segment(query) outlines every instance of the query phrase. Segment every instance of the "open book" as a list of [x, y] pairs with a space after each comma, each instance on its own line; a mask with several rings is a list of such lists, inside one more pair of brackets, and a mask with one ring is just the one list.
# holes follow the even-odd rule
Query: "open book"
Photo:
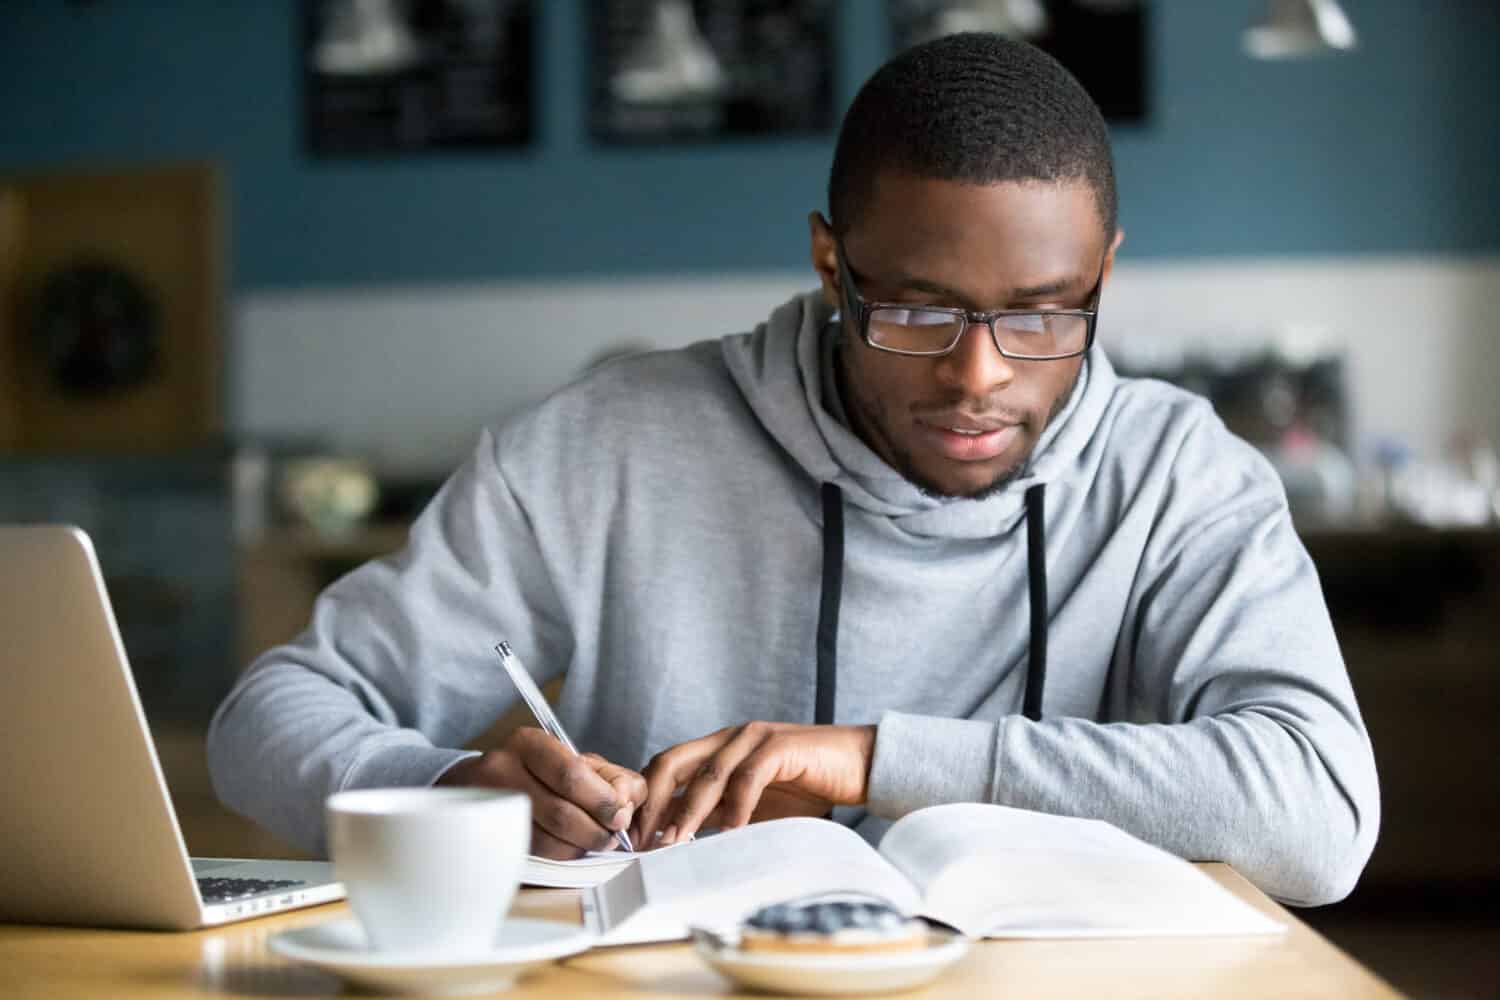
[[800, 818], [767, 821], [628, 859], [615, 876], [583, 893], [584, 921], [609, 945], [687, 937], [688, 924], [726, 930], [763, 905], [812, 893], [852, 890], [881, 896], [909, 915], [931, 918], [975, 937], [1101, 937], [1266, 934], [1284, 929], [1183, 860], [1144, 843], [1103, 821], [1068, 818], [985, 804], [953, 804], [918, 810], [892, 825], [876, 850], [851, 830], [827, 820]]

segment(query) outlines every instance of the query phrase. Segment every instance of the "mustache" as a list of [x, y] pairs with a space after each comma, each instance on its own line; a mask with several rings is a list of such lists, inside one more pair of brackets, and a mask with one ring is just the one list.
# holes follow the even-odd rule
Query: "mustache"
[[1014, 424], [1029, 425], [1035, 423], [1036, 414], [1030, 410], [1004, 405], [988, 405], [965, 400], [958, 400], [950, 402], [915, 404], [910, 412], [914, 418], [925, 423], [941, 423], [945, 421], [964, 420], [986, 424]]

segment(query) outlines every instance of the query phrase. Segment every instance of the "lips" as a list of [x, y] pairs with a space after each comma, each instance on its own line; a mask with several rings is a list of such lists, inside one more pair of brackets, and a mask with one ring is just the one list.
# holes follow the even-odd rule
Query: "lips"
[[920, 435], [932, 449], [947, 458], [959, 461], [985, 461], [999, 457], [1014, 443], [1020, 433], [1021, 425], [1017, 423], [1005, 423], [964, 419], [918, 421], [916, 426]]

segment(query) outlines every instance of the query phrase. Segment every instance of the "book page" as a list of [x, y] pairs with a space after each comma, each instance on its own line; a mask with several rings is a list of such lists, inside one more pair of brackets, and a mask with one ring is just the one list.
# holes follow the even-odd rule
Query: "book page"
[[880, 845], [880, 851], [924, 893], [923, 915], [944, 921], [975, 937], [1083, 937], [1276, 933], [1284, 928], [1230, 893], [1187, 862], [1147, 844], [1102, 821], [1063, 817], [985, 804], [956, 804], [921, 810], [894, 824]]
[[753, 911], [771, 903], [815, 893], [849, 890], [882, 896], [904, 912], [914, 913], [921, 901], [913, 886], [855, 832], [829, 820], [793, 818], [758, 823], [666, 850], [644, 853], [614, 879], [595, 888], [584, 906], [606, 945], [687, 937], [688, 924], [728, 930]]
[[1066, 817], [988, 804], [967, 803], [931, 807], [914, 812], [896, 822], [881, 840], [878, 850], [920, 888], [925, 886], [953, 862], [987, 845], [998, 844], [1011, 850], [1029, 850], [1063, 845], [1072, 851], [1110, 854], [1119, 850], [1122, 835], [1132, 844], [1147, 846], [1102, 821]]

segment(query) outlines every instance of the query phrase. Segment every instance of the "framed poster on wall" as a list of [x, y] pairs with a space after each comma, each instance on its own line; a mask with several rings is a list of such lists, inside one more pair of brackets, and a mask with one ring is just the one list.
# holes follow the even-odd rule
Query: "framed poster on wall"
[[1149, 115], [1148, 38], [1149, 3], [1145, 0], [886, 0], [895, 52], [942, 35], [969, 30], [996, 31], [1026, 40], [1050, 53], [1076, 76], [1110, 122], [1143, 123]]
[[833, 126], [832, 85], [834, 70], [833, 39], [834, 0], [589, 0], [588, 44], [590, 131], [602, 143], [632, 143], [828, 133]]
[[302, 76], [305, 146], [314, 156], [350, 156], [525, 145], [533, 131], [533, 0], [302, 0]]

